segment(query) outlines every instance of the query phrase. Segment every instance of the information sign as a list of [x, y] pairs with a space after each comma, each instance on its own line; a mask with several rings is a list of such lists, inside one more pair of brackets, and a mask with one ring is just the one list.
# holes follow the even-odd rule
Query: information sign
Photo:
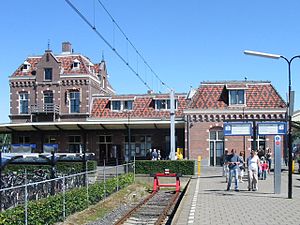
[[258, 131], [258, 135], [282, 135], [286, 134], [286, 123], [284, 122], [276, 122], [268, 123], [260, 122], [262, 123], [257, 123]]
[[246, 122], [242, 123], [234, 122], [225, 122], [224, 125], [224, 135], [227, 136], [251, 136], [252, 134], [252, 123]]

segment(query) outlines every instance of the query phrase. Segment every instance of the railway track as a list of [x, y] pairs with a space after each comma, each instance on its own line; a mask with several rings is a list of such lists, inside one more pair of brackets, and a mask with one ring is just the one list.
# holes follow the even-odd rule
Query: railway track
[[149, 225], [151, 224], [156, 225], [165, 224], [167, 220], [169, 215], [173, 209], [177, 202], [179, 198], [180, 192], [170, 191], [163, 191], [161, 190], [157, 192], [154, 192], [146, 198], [146, 199], [131, 210], [124, 216], [115, 223], [115, 225], [133, 225], [131, 224], [138, 225], [142, 225], [146, 224]]

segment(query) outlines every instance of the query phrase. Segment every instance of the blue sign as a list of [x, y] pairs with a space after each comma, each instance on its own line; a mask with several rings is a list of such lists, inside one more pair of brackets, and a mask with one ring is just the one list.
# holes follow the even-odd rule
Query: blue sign
[[252, 123], [246, 122], [242, 123], [234, 122], [224, 122], [224, 129], [223, 127], [224, 135], [227, 136], [252, 136]]
[[287, 126], [286, 122], [260, 122], [262, 123], [257, 123], [258, 131], [258, 135], [285, 135], [287, 132]]

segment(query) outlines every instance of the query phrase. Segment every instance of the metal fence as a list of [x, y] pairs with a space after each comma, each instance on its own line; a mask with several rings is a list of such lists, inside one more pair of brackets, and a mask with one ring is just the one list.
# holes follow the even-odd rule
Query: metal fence
[[[129, 173], [133, 173], [135, 177], [135, 172], [134, 163], [121, 164], [123, 165], [97, 167], [97, 169], [92, 171], [88, 171], [76, 174], [66, 176], [58, 174], [58, 178], [36, 182], [28, 182], [25, 175], [25, 184], [6, 188], [0, 189], [0, 199], [1, 211], [13, 208], [19, 205], [24, 206], [24, 211], [25, 219], [24, 224], [27, 225], [28, 223], [27, 217], [28, 215], [28, 205], [29, 201], [42, 199], [59, 193], [63, 193], [63, 202], [61, 207], [63, 220], [66, 218], [66, 207], [67, 201], [65, 197], [66, 192], [72, 189], [80, 187], [85, 187], [86, 191], [86, 195], [87, 201], [89, 198], [89, 186], [97, 182], [103, 182], [104, 186], [104, 200], [107, 196], [105, 185], [107, 179], [117, 177], [123, 174]], [[116, 191], [120, 190], [119, 189], [119, 184], [117, 183]]]

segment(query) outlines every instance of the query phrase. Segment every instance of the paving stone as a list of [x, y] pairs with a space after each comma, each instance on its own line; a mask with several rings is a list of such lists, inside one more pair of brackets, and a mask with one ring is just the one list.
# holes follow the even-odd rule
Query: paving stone
[[[272, 173], [268, 176], [267, 180], [259, 180], [258, 186], [259, 190], [255, 192], [247, 190], [247, 181], [239, 184], [240, 192], [230, 191], [226, 191], [226, 185], [225, 178], [221, 176], [222, 172], [222, 167], [205, 167], [201, 169], [202, 174], [200, 178], [195, 178], [191, 180], [190, 186], [175, 217], [173, 224], [177, 225], [188, 224], [190, 209], [195, 195], [197, 196], [196, 207], [193, 218], [193, 225], [218, 224], [222, 224], [226, 225], [235, 224], [263, 224], [276, 225], [280, 224], [299, 225], [300, 220], [298, 211], [300, 207], [300, 174], [293, 174], [293, 199], [288, 199], [288, 172], [283, 170], [281, 178], [281, 194], [274, 194], [274, 182]], [[199, 190], [195, 193], [198, 179]], [[252, 215], [252, 222], [249, 221], [250, 215]]]

